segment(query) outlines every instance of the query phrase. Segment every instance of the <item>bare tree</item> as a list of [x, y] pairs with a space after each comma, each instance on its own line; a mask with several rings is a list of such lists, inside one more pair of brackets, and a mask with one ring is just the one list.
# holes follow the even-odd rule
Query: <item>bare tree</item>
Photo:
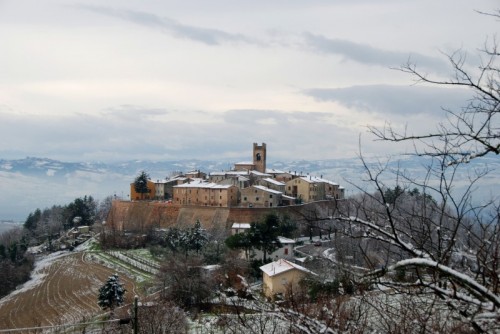
[[[345, 224], [345, 231], [352, 237], [371, 241], [363, 245], [363, 253], [368, 262], [374, 262], [368, 254], [377, 254], [378, 262], [367, 274], [357, 273], [363, 281], [387, 286], [398, 295], [422, 296], [419, 316], [429, 317], [424, 326], [402, 329], [395, 323], [401, 320], [399, 316], [382, 318], [393, 322], [385, 327], [389, 331], [420, 331], [456, 328], [485, 332], [500, 330], [500, 310], [499, 261], [500, 250], [499, 229], [500, 205], [498, 197], [487, 201], [475, 199], [474, 191], [478, 181], [491, 171], [475, 169], [464, 163], [487, 155], [500, 153], [500, 121], [497, 116], [500, 109], [500, 69], [498, 62], [499, 53], [495, 42], [481, 49], [482, 62], [477, 71], [468, 71], [464, 52], [456, 52], [448, 57], [455, 74], [450, 80], [435, 80], [420, 72], [414, 64], [405, 64], [401, 70], [414, 76], [418, 82], [443, 86], [457, 86], [467, 88], [473, 92], [473, 97], [465, 107], [459, 111], [446, 110], [448, 121], [438, 124], [436, 132], [414, 135], [407, 132], [399, 133], [389, 125], [381, 129], [371, 127], [371, 132], [380, 140], [399, 142], [409, 141], [414, 144], [416, 155], [422, 157], [422, 163], [426, 165], [425, 176], [418, 179], [399, 169], [391, 170], [387, 164], [380, 163], [374, 168], [363, 159], [367, 178], [375, 191], [362, 191], [361, 195], [352, 198], [339, 205], [337, 219]], [[416, 299], [394, 298], [383, 305], [387, 306], [396, 301], [407, 306]], [[387, 190], [395, 183], [401, 190], [395, 198], [389, 198]], [[453, 326], [446, 326], [438, 321], [452, 321], [447, 319], [453, 319]], [[458, 182], [466, 185], [460, 192], [456, 190]], [[399, 312], [400, 316], [416, 316]], [[412, 193], [411, 188], [419, 190]]]
[[[370, 131], [380, 140], [397, 142], [406, 141], [413, 141], [423, 144], [423, 149], [417, 153], [425, 155], [446, 157], [447, 163], [467, 162], [472, 159], [490, 154], [500, 154], [500, 73], [499, 62], [500, 52], [497, 43], [494, 39], [492, 42], [486, 42], [480, 52], [480, 64], [476, 70], [469, 70], [466, 61], [466, 52], [460, 50], [446, 56], [454, 72], [454, 76], [447, 80], [434, 79], [418, 69], [416, 64], [409, 62], [401, 67], [400, 70], [413, 76], [416, 82], [448, 87], [460, 87], [472, 93], [472, 97], [467, 104], [459, 111], [445, 110], [448, 116], [446, 121], [437, 125], [436, 131], [422, 134], [401, 133], [397, 131], [389, 124], [382, 128], [370, 127]], [[495, 13], [487, 14], [500, 18], [500, 10]]]

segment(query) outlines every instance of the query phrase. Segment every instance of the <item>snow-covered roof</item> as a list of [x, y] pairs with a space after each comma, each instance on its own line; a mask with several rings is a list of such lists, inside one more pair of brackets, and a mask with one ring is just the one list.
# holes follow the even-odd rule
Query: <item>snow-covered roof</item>
[[179, 185], [174, 186], [174, 188], [204, 188], [223, 189], [227, 189], [234, 186], [228, 185], [212, 183], [207, 182], [200, 180], [196, 180], [189, 183], [186, 183]]
[[283, 199], [294, 200], [297, 198], [283, 194], [282, 197]]
[[262, 180], [276, 185], [283, 186], [286, 184], [284, 183], [271, 178], [266, 178]]
[[325, 183], [333, 185], [338, 186], [338, 184], [332, 181], [318, 177], [312, 176], [303, 176], [299, 178], [310, 183]]
[[253, 186], [253, 187], [261, 190], [264, 191], [275, 194], [282, 194], [282, 192], [268, 188], [264, 186], [256, 185]]
[[288, 172], [280, 170], [274, 169], [266, 169], [266, 173], [273, 174], [285, 174], [285, 173], [289, 174]]
[[241, 161], [243, 162], [238, 162], [234, 164], [236, 165], [254, 165], [254, 163], [250, 161]]
[[281, 244], [290, 244], [295, 243], [295, 240], [280, 236], [278, 236], [278, 239]]
[[232, 225], [232, 229], [248, 229], [250, 228], [250, 224], [248, 223], [233, 223]]
[[244, 175], [248, 175], [248, 171], [223, 171], [219, 172], [212, 172], [208, 175], [213, 176], [228, 176], [235, 175], [233, 176]]
[[299, 270], [303, 272], [312, 274], [316, 275], [315, 273], [311, 271], [306, 268], [288, 261], [284, 259], [280, 259], [278, 260], [270, 263], [260, 267], [260, 271], [261, 270], [266, 274], [271, 277], [285, 272], [294, 269]]
[[250, 173], [255, 175], [258, 176], [271, 176], [270, 174], [264, 173], [254, 170], [253, 169]]

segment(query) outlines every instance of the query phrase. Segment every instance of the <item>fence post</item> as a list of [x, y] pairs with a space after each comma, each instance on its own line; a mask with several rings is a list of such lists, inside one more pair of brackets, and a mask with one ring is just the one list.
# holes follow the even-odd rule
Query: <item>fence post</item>
[[134, 334], [138, 334], [138, 296], [136, 295], [134, 299]]

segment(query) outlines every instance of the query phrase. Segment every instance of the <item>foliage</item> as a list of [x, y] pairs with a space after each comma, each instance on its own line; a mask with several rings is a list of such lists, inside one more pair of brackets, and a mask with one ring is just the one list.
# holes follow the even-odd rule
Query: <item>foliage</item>
[[138, 311], [138, 334], [163, 334], [165, 333], [178, 334], [187, 333], [188, 327], [187, 316], [184, 311], [171, 302], [167, 301], [161, 301], [141, 306]]
[[120, 282], [117, 273], [108, 278], [107, 282], [99, 289], [98, 304], [101, 308], [113, 310], [114, 308], [123, 304], [123, 298], [126, 291], [125, 287]]
[[215, 286], [214, 280], [210, 272], [206, 272], [203, 268], [203, 263], [202, 258], [195, 256], [191, 256], [184, 258], [172, 257], [162, 265], [156, 279], [162, 290], [162, 295], [164, 300], [172, 301], [179, 306], [188, 309], [197, 306], [206, 301], [211, 296]]
[[41, 210], [37, 208], [34, 212], [29, 214], [24, 224], [24, 228], [28, 229], [29, 230], [34, 230], [36, 227], [41, 218]]
[[201, 224], [199, 220], [197, 220], [194, 226], [189, 230], [188, 237], [189, 249], [194, 251], [198, 254], [203, 247], [207, 244], [208, 240], [208, 238], [206, 234], [204, 229], [202, 229]]
[[27, 241], [26, 236], [21, 229], [14, 229], [0, 235], [0, 283], [0, 297], [5, 296], [13, 290], [20, 284], [26, 282], [30, 277], [30, 273], [34, 265], [34, 257], [27, 253]]
[[176, 227], [172, 227], [167, 230], [164, 236], [164, 243], [171, 251], [175, 253], [181, 250], [187, 257], [188, 251], [194, 251], [198, 254], [202, 249], [208, 242], [208, 235], [206, 231], [202, 228], [199, 220], [197, 220], [192, 228], [184, 229], [180, 229]]
[[68, 229], [77, 226], [88, 226], [92, 225], [95, 221], [97, 210], [97, 203], [92, 196], [86, 196], [86, 195], [82, 198], [76, 198], [73, 202], [66, 206], [65, 212], [66, 220], [64, 226]]
[[143, 198], [144, 194], [147, 194], [150, 190], [148, 187], [148, 181], [150, 177], [145, 171], [141, 171], [139, 175], [135, 178], [134, 183], [134, 189], [137, 193], [141, 194], [141, 198]]
[[296, 225], [290, 222], [288, 218], [281, 218], [274, 214], [270, 214], [265, 217], [263, 221], [259, 223], [254, 222], [250, 224], [250, 229], [244, 232], [233, 235], [227, 238], [225, 242], [230, 249], [243, 249], [247, 253], [252, 247], [261, 250], [264, 255], [264, 262], [267, 262], [267, 255], [282, 246], [281, 245], [278, 236], [289, 236], [295, 230]]

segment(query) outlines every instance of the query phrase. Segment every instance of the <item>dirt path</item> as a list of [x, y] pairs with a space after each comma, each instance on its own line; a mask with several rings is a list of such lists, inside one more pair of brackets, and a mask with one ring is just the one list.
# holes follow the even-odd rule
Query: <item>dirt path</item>
[[[38, 326], [47, 326], [81, 321], [85, 317], [89, 317], [101, 312], [97, 304], [98, 290], [115, 271], [96, 263], [85, 261], [84, 253], [77, 253], [60, 257], [36, 268], [34, 272], [34, 278], [18, 291], [0, 300], [0, 329], [24, 328]], [[125, 303], [131, 303], [134, 295], [135, 283], [127, 277], [120, 275], [120, 279], [129, 292], [125, 294]]]

